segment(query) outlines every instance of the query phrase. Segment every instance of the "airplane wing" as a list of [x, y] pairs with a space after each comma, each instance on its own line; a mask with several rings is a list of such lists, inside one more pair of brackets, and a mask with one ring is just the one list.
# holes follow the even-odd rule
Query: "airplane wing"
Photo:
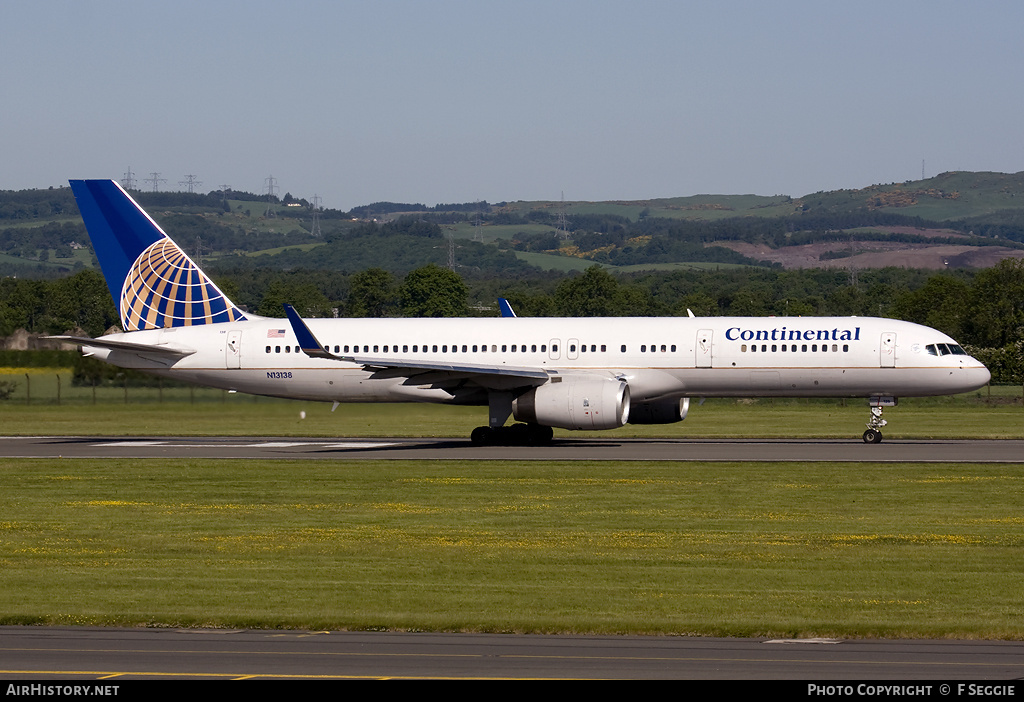
[[196, 353], [196, 350], [186, 347], [164, 344], [155, 345], [121, 341], [107, 340], [102, 338], [95, 339], [87, 337], [82, 337], [63, 335], [42, 337], [46, 339], [57, 340], [75, 343], [85, 347], [100, 348], [157, 357], [177, 359]]
[[484, 381], [485, 376], [498, 376], [502, 378], [501, 385], [508, 385], [508, 380], [521, 379], [524, 385], [538, 385], [548, 380], [551, 374], [546, 371], [531, 367], [519, 367], [502, 364], [472, 364], [423, 361], [409, 361], [393, 358], [352, 355], [335, 355], [319, 342], [305, 323], [291, 305], [285, 304], [285, 309], [302, 351], [310, 357], [360, 364], [367, 370], [390, 371], [389, 376], [411, 376], [429, 372], [442, 372], [464, 377], [475, 377], [485, 385], [492, 384]]

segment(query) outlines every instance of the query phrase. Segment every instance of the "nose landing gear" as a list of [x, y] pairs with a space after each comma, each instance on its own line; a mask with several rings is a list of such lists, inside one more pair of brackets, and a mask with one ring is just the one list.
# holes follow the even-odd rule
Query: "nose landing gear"
[[863, 442], [873, 444], [881, 443], [882, 439], [881, 428], [887, 425], [887, 421], [882, 418], [883, 407], [897, 405], [898, 399], [894, 397], [871, 397], [869, 403], [871, 406], [871, 419], [866, 423], [867, 428], [863, 435]]

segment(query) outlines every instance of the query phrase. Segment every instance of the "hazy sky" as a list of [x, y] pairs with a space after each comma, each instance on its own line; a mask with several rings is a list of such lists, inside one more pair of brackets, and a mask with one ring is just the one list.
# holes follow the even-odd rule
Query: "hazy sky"
[[1024, 2], [945, 0], [685, 2], [367, 0], [359, 2], [0, 0], [0, 189], [45, 187], [81, 177], [121, 178], [130, 167], [140, 179], [159, 171], [168, 190], [195, 173], [204, 192], [222, 186], [262, 193], [271, 174], [284, 192], [343, 209], [382, 200], [423, 203], [547, 199], [589, 200], [654, 198], [709, 193], [793, 194], [914, 179], [948, 170], [1024, 171]]

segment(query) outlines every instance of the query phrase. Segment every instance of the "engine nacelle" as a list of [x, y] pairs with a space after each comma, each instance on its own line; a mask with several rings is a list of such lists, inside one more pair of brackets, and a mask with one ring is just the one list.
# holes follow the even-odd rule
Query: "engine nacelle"
[[666, 424], [678, 422], [684, 420], [688, 412], [689, 398], [685, 397], [675, 400], [635, 403], [630, 407], [629, 424]]
[[547, 426], [576, 430], [598, 430], [618, 428], [626, 424], [630, 416], [630, 398], [628, 384], [620, 379], [565, 376], [555, 376], [550, 382], [532, 389], [513, 400], [513, 413], [516, 420]]

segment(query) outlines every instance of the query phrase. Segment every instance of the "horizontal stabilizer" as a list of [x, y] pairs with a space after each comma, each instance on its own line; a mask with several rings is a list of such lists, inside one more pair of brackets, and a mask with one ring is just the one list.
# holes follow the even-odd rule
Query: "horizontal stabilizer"
[[42, 337], [46, 339], [64, 341], [78, 344], [85, 347], [99, 348], [140, 354], [153, 355], [177, 358], [182, 358], [196, 353], [195, 349], [164, 344], [155, 345], [111, 340], [106, 340], [102, 337], [98, 339], [83, 337], [61, 335]]

